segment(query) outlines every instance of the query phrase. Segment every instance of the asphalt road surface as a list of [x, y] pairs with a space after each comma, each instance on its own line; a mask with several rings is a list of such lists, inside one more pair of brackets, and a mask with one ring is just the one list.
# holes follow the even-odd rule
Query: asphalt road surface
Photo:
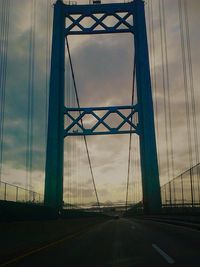
[[21, 255], [11, 262], [0, 266], [39, 267], [88, 267], [107, 267], [111, 266], [118, 267], [129, 267], [133, 266], [140, 267], [151, 267], [174, 266], [200, 267], [200, 231], [189, 229], [182, 227], [156, 222], [132, 219], [122, 219], [114, 219], [106, 221], [99, 225], [92, 228], [88, 231], [80, 235], [59, 241], [46, 247], [40, 248], [30, 254]]

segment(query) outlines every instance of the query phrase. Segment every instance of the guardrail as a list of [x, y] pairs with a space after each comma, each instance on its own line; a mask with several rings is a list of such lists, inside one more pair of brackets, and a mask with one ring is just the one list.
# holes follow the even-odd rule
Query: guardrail
[[44, 197], [43, 195], [33, 191], [25, 189], [25, 188], [4, 182], [1, 181], [0, 184], [0, 200], [17, 202], [32, 203], [40, 204], [43, 203]]
[[200, 207], [200, 163], [193, 167], [176, 177], [166, 184], [161, 187], [161, 191], [162, 201], [163, 206], [191, 207]]

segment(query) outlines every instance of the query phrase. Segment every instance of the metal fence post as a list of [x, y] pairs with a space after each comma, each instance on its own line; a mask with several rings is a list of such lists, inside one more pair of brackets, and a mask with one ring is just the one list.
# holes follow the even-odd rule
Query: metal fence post
[[200, 164], [198, 164], [197, 166], [196, 164], [197, 172], [197, 181], [198, 191], [198, 195], [199, 202], [198, 205], [199, 203], [198, 207], [200, 204], [200, 183], [199, 185], [200, 181], [200, 169], [199, 171], [200, 167]]
[[172, 192], [171, 187], [171, 180], [169, 183], [169, 190], [170, 202], [170, 206], [172, 209], [172, 194], [171, 190]]
[[191, 191], [191, 195], [192, 207], [194, 207], [194, 201], [193, 188], [193, 179], [192, 174], [192, 170], [191, 167], [189, 171], [190, 175], [190, 179]]
[[181, 173], [180, 177], [181, 175], [181, 184], [182, 198], [182, 205], [184, 205], [184, 196], [183, 183], [183, 178]]
[[165, 189], [165, 204], [167, 204], [167, 197], [166, 186], [164, 187]]
[[18, 200], [18, 185], [16, 188], [16, 203]]
[[176, 192], [175, 183], [175, 179], [173, 179], [173, 184], [174, 198], [174, 204], [176, 207]]
[[7, 184], [5, 183], [4, 198], [5, 201], [7, 197], [7, 195], [6, 197], [7, 193]]

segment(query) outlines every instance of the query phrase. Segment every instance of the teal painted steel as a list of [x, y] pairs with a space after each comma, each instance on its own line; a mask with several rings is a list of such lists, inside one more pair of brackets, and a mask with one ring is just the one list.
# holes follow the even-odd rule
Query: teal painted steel
[[[52, 50], [49, 107], [48, 135], [47, 148], [46, 168], [45, 191], [45, 205], [59, 209], [62, 207], [63, 187], [63, 142], [66, 131], [64, 133], [64, 114], [67, 108], [64, 108], [64, 69], [65, 47], [65, 36], [72, 34], [93, 34], [110, 33], [129, 32], [134, 34], [136, 61], [136, 69], [137, 91], [138, 99], [137, 110], [139, 118], [139, 125], [137, 125], [137, 132], [140, 136], [140, 147], [143, 195], [144, 211], [147, 213], [158, 213], [161, 208], [161, 199], [155, 135], [153, 105], [151, 87], [150, 70], [149, 65], [148, 50], [144, 6], [143, 0], [135, 0], [129, 3], [94, 5], [64, 5], [62, 1], [58, 0], [54, 7], [54, 16], [53, 33]], [[109, 16], [113, 16], [117, 21], [114, 26], [107, 25], [104, 20]], [[89, 27], [82, 24], [84, 18], [90, 18], [94, 20], [94, 24]], [[71, 19], [71, 25], [65, 25], [65, 18]], [[109, 133], [117, 133], [114, 130], [108, 127]], [[131, 15], [133, 23], [126, 21]], [[103, 14], [100, 18], [95, 16], [95, 14]], [[97, 30], [98, 25], [104, 28], [101, 30]], [[70, 15], [78, 15], [76, 19]], [[98, 123], [103, 122], [100, 117]], [[80, 30], [71, 30], [76, 27]], [[73, 123], [79, 122], [76, 119]], [[81, 110], [79, 110], [81, 119]], [[96, 134], [93, 131], [92, 135]]]
[[[97, 135], [120, 134], [136, 133], [139, 134], [139, 130], [136, 123], [132, 122], [131, 119], [134, 115], [138, 113], [137, 110], [137, 105], [132, 106], [123, 106], [103, 107], [69, 108], [65, 107], [64, 112], [66, 117], [70, 118], [71, 122], [64, 130], [64, 137], [71, 136], [76, 136]], [[116, 118], [120, 119], [120, 121], [116, 127], [111, 127], [108, 122], [104, 121], [112, 114], [114, 114]], [[84, 116], [90, 115], [95, 121], [89, 129], [84, 127]], [[106, 111], [104, 115], [101, 116], [96, 114], [96, 111]], [[98, 127], [104, 125], [104, 131], [98, 129]], [[129, 112], [129, 115], [124, 114], [123, 111]], [[125, 125], [127, 129], [122, 129]], [[72, 129], [76, 126], [76, 130]]]
[[136, 72], [137, 90], [139, 110], [139, 123], [141, 132], [140, 133], [140, 148], [141, 166], [142, 176], [143, 198], [144, 209], [145, 213], [159, 213], [161, 209], [161, 200], [160, 187], [158, 166], [156, 145], [153, 106], [151, 84], [148, 49], [145, 18], [144, 3], [142, 0], [135, 0], [134, 25], [135, 32], [134, 39], [135, 44], [136, 66]]
[[[65, 34], [68, 35], [96, 34], [122, 33], [132, 32], [132, 34], [134, 30], [133, 24], [128, 19], [132, 17], [132, 9], [133, 3], [123, 3], [119, 4], [112, 4], [90, 5], [65, 5], [65, 13], [66, 17], [70, 23], [69, 25], [66, 25]], [[89, 26], [83, 22], [85, 19], [89, 19], [94, 22], [91, 26]], [[115, 21], [114, 25], [110, 25], [106, 20], [112, 17]], [[73, 14], [77, 16], [77, 19], [73, 18]]]
[[63, 196], [63, 153], [64, 141], [63, 137], [64, 121], [63, 111], [64, 103], [64, 72], [65, 50], [65, 35], [64, 37], [65, 24], [64, 5], [62, 1], [58, 1], [54, 6], [54, 14], [53, 31], [52, 46], [51, 67], [49, 103], [48, 130], [46, 160], [45, 195], [44, 199], [45, 205], [58, 209], [62, 208]]

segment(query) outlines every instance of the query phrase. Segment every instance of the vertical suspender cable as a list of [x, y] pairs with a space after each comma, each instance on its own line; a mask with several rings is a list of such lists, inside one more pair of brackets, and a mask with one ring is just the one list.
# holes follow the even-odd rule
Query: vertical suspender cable
[[28, 102], [27, 123], [27, 139], [26, 160], [26, 189], [31, 188], [32, 186], [32, 159], [33, 139], [33, 129], [34, 97], [34, 86], [35, 66], [35, 38], [36, 18], [36, 0], [32, 0], [31, 3], [31, 22], [30, 35], [29, 54], [29, 58], [28, 89]]
[[153, 22], [154, 15], [154, 12], [152, 0], [149, 0], [150, 5], [150, 9], [149, 24], [151, 24], [150, 31], [151, 29], [151, 36], [152, 46], [151, 44], [152, 50], [152, 64], [153, 72], [152, 70], [153, 86], [154, 98], [155, 106], [154, 104], [155, 115], [155, 119], [157, 138], [157, 143], [158, 161], [160, 167], [160, 155], [159, 151], [160, 145], [159, 133], [158, 116], [158, 98], [157, 82], [156, 65], [156, 61], [155, 42], [154, 20]]
[[0, 36], [1, 40], [0, 45], [0, 105], [1, 103], [0, 109], [1, 113], [0, 111], [0, 182], [2, 178], [2, 173], [3, 155], [3, 140], [4, 122], [4, 118], [5, 100], [5, 89], [3, 85], [4, 77], [4, 72], [5, 64], [4, 59], [5, 51], [4, 47], [5, 43], [5, 30], [6, 26], [5, 19], [6, 13], [5, 11], [6, 5], [5, 1], [2, 1], [1, 6], [1, 29]]
[[183, 4], [185, 15], [186, 35], [186, 41], [188, 57], [188, 63], [189, 75], [191, 94], [191, 103], [192, 103], [191, 107], [192, 111], [192, 115], [194, 130], [194, 136], [195, 150], [195, 154], [196, 160], [195, 164], [198, 164], [199, 162], [199, 152], [198, 135], [197, 126], [196, 109], [195, 96], [194, 83], [194, 79], [192, 61], [191, 48], [190, 31], [188, 18], [188, 14], [187, 1], [185, 0], [183, 2]]
[[[181, 0], [178, 0], [179, 14], [180, 29], [181, 41], [182, 62], [183, 73], [184, 87], [185, 100], [186, 118], [187, 125], [188, 145], [189, 161], [190, 169], [193, 165], [193, 159], [192, 140], [191, 132], [190, 111], [189, 101], [188, 82], [187, 70], [186, 55], [186, 46], [184, 36], [184, 29], [183, 16], [184, 18], [182, 2]], [[190, 176], [190, 180], [191, 196], [191, 201], [193, 207], [194, 194], [193, 196], [193, 179], [191, 175]]]
[[190, 84], [191, 88], [192, 104], [192, 110], [194, 129], [195, 148], [196, 150], [196, 164], [200, 163], [199, 162], [199, 149], [198, 138], [197, 127], [196, 110], [195, 95], [194, 88], [194, 84], [192, 60], [191, 49], [190, 32], [188, 18], [187, 2], [184, 0], [185, 15], [186, 23], [186, 34], [187, 46], [188, 56], [189, 70]]
[[2, 89], [3, 75], [4, 60], [5, 50], [5, 41], [6, 25], [6, 10], [7, 2], [4, 0], [2, 0], [1, 5], [1, 16], [0, 33], [1, 40], [0, 45], [0, 72], [1, 81], [0, 79], [1, 85], [1, 95], [2, 93], [3, 87]]
[[5, 106], [6, 92], [7, 68], [7, 64], [8, 46], [9, 23], [10, 15], [10, 0], [5, 0], [3, 1], [2, 2], [2, 9], [1, 29], [0, 36], [1, 40], [0, 45], [0, 102], [1, 106], [0, 111], [0, 182], [2, 178], [3, 152], [4, 131]]
[[30, 156], [29, 152], [30, 146], [29, 148], [30, 140], [30, 83], [31, 67], [31, 63], [32, 45], [32, 33], [33, 29], [32, 22], [32, 18], [33, 8], [32, 10], [33, 4], [33, 0], [31, 2], [31, 9], [30, 7], [31, 13], [31, 22], [29, 46], [29, 50], [28, 69], [28, 99], [27, 116], [27, 132], [26, 149], [26, 184], [25, 186], [27, 190], [29, 186], [29, 162], [30, 162], [29, 158]]
[[155, 39], [154, 23], [153, 0], [148, 0], [148, 16], [149, 22], [148, 20], [149, 29], [149, 33], [150, 41], [149, 39], [150, 54], [151, 72], [152, 84], [153, 92], [153, 96], [155, 116], [155, 120], [156, 136], [157, 148], [158, 160], [158, 164], [160, 168], [160, 155], [159, 151], [160, 145], [160, 139], [159, 137], [160, 133], [159, 129], [158, 110], [158, 98], [157, 83], [156, 66]]
[[168, 55], [167, 38], [166, 25], [165, 10], [164, 5], [164, 1], [162, 0], [162, 6], [163, 24], [163, 28], [164, 46], [164, 52], [166, 67], [166, 91], [167, 105], [169, 124], [169, 152], [171, 160], [171, 179], [174, 178], [174, 161], [173, 144], [172, 128], [172, 124], [171, 105], [171, 96], [170, 92], [169, 75], [169, 68]]
[[178, 0], [179, 15], [180, 31], [181, 43], [182, 61], [183, 74], [184, 88], [185, 99], [186, 117], [187, 126], [188, 144], [189, 160], [190, 168], [191, 168], [193, 164], [192, 151], [191, 131], [190, 115], [189, 102], [188, 88], [187, 87], [188, 83], [186, 65], [185, 44], [184, 37], [183, 16], [182, 1], [182, 0]]
[[[186, 39], [187, 55], [188, 61], [189, 81], [189, 86], [191, 93], [191, 106], [192, 118], [194, 130], [194, 140], [195, 158], [195, 165], [199, 163], [199, 151], [198, 132], [197, 127], [196, 108], [195, 96], [194, 83], [193, 67], [192, 62], [191, 47], [190, 30], [189, 25], [188, 10], [187, 1], [185, 0], [183, 2], [183, 7], [185, 15], [185, 21], [186, 35]], [[200, 188], [199, 181], [200, 177], [199, 168], [197, 168], [197, 176], [198, 182], [197, 180], [198, 193], [200, 199]]]
[[30, 118], [31, 122], [30, 127], [30, 188], [32, 188], [32, 173], [33, 155], [33, 137], [34, 131], [33, 133], [34, 127], [33, 129], [34, 117], [34, 87], [35, 69], [35, 41], [36, 21], [36, 0], [34, 0], [33, 5], [34, 3], [33, 10], [33, 34], [32, 39], [33, 43], [32, 58], [31, 77], [31, 101]]
[[[164, 100], [165, 125], [166, 146], [167, 166], [168, 181], [174, 177], [174, 164], [173, 143], [172, 128], [171, 107], [171, 102], [170, 91], [169, 78], [168, 53], [167, 42], [166, 21], [165, 16], [164, 1], [162, 0], [160, 1], [159, 2], [159, 13], [160, 27], [161, 45], [162, 67], [163, 80]], [[171, 183], [170, 186], [170, 203], [172, 203], [172, 198]]]

